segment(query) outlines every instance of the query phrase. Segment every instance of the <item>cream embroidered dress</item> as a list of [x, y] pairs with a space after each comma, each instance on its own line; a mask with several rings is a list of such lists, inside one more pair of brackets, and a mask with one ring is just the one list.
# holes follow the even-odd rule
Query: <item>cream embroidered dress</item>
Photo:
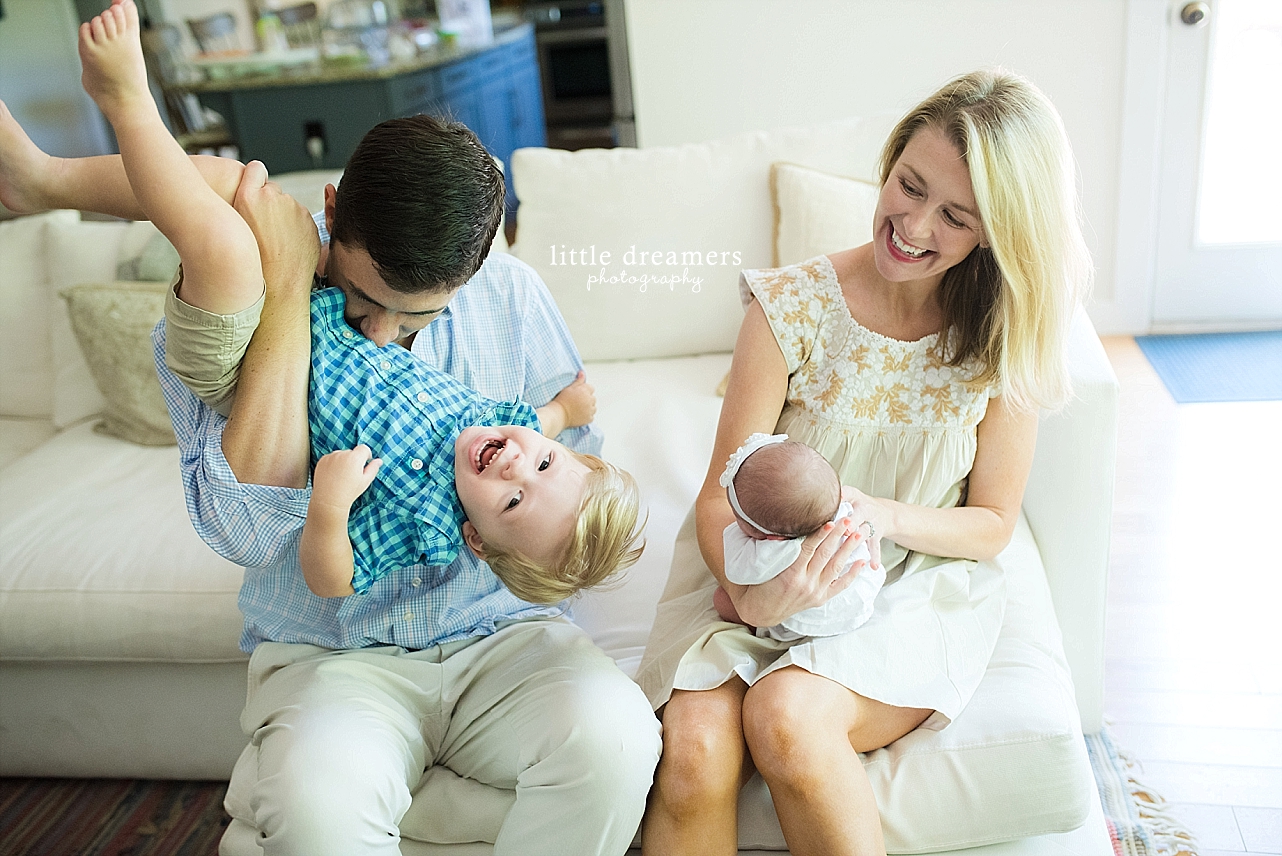
[[[880, 545], [887, 577], [868, 622], [847, 634], [788, 642], [757, 638], [745, 627], [720, 621], [712, 605], [716, 582], [699, 552], [692, 511], [678, 535], [671, 570], [637, 678], [657, 710], [675, 689], [714, 689], [736, 673], [749, 685], [771, 672], [792, 664], [845, 685], [857, 693], [892, 705], [937, 710], [932, 727], [943, 727], [963, 709], [985, 671], [1001, 624], [1005, 600], [1005, 582], [997, 565], [909, 552], [885, 538]], [[994, 391], [971, 383], [975, 369], [946, 367], [934, 353], [936, 334], [915, 342], [898, 341], [863, 328], [851, 317], [830, 261], [822, 256], [797, 265], [742, 273], [740, 288], [745, 301], [758, 299], [785, 357], [790, 377], [786, 403], [775, 430], [814, 447], [831, 462], [845, 483], [872, 495], [930, 507], [951, 507], [960, 504], [976, 450], [976, 428]]]

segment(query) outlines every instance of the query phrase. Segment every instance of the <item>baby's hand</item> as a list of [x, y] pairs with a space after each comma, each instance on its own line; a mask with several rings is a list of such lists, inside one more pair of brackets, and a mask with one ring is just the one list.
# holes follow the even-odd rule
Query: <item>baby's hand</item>
[[326, 454], [318, 461], [313, 478], [312, 502], [320, 502], [333, 507], [345, 510], [367, 489], [374, 479], [381, 465], [381, 458], [371, 458], [371, 449], [363, 444], [349, 450], [339, 450]]
[[580, 371], [573, 382], [562, 390], [554, 397], [553, 402], [560, 404], [565, 414], [566, 421], [565, 428], [579, 427], [588, 424], [594, 419], [597, 407], [594, 387], [587, 383], [585, 373]]

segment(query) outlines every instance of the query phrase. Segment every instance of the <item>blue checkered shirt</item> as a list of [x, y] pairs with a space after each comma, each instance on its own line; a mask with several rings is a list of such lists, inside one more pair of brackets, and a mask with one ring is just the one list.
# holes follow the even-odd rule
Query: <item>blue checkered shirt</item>
[[[496, 624], [507, 620], [560, 614], [564, 608], [533, 606], [514, 597], [470, 551], [463, 550], [448, 567], [416, 565], [396, 569], [373, 583], [364, 597], [321, 599], [307, 589], [298, 560], [298, 545], [310, 490], [239, 484], [221, 452], [221, 438], [227, 420], [201, 403], [164, 364], [164, 321], [153, 334], [157, 368], [179, 442], [181, 472], [190, 516], [199, 535], [222, 556], [246, 568], [238, 603], [246, 619], [240, 645], [247, 653], [263, 641], [312, 644], [337, 650], [388, 644], [414, 650], [495, 631]], [[415, 337], [413, 353], [494, 400], [524, 400], [538, 408], [571, 382], [583, 364], [547, 288], [530, 268], [509, 255], [493, 255], [452, 300], [444, 312]], [[602, 436], [593, 426], [564, 431], [557, 440], [581, 452], [600, 454]]]
[[454, 484], [455, 439], [468, 426], [520, 425], [539, 430], [538, 418], [530, 405], [520, 402], [499, 403], [486, 398], [395, 344], [381, 348], [355, 331], [344, 320], [345, 296], [339, 288], [329, 288], [312, 293], [311, 311], [312, 327], [309, 420], [313, 465], [323, 454], [365, 443], [382, 462], [374, 482], [351, 506], [348, 531], [354, 554], [353, 587], [357, 595], [367, 592], [372, 582], [394, 569], [415, 564], [449, 565], [464, 545], [460, 527], [466, 518]]

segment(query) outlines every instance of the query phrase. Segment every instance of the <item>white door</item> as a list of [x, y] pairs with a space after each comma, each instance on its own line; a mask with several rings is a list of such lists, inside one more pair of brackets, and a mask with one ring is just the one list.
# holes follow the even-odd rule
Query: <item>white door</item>
[[1160, 178], [1157, 253], [1152, 327], [1160, 331], [1282, 328], [1282, 0], [1211, 0], [1202, 4], [1171, 0]]

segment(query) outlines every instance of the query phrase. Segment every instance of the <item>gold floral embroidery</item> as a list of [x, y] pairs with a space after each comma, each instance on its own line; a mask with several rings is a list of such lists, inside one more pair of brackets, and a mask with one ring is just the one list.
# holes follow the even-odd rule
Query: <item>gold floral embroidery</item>
[[897, 359], [888, 349], [884, 353], [884, 357], [882, 371], [886, 373], [891, 373], [904, 372], [908, 371], [911, 365], [913, 356], [911, 353], [906, 353]]
[[830, 374], [827, 386], [824, 390], [816, 396], [816, 400], [822, 405], [824, 410], [832, 409], [836, 404], [841, 394], [844, 385], [843, 380], [835, 369]]
[[788, 407], [804, 411], [815, 425], [840, 430], [875, 430], [894, 434], [906, 426], [970, 430], [982, 418], [987, 402], [988, 387], [974, 382], [977, 368], [945, 366], [935, 347], [935, 337], [915, 343], [896, 343], [868, 331], [849, 318], [839, 286], [826, 263], [819, 261], [749, 275], [781, 344], [794, 345], [793, 357], [801, 362], [789, 381]]

